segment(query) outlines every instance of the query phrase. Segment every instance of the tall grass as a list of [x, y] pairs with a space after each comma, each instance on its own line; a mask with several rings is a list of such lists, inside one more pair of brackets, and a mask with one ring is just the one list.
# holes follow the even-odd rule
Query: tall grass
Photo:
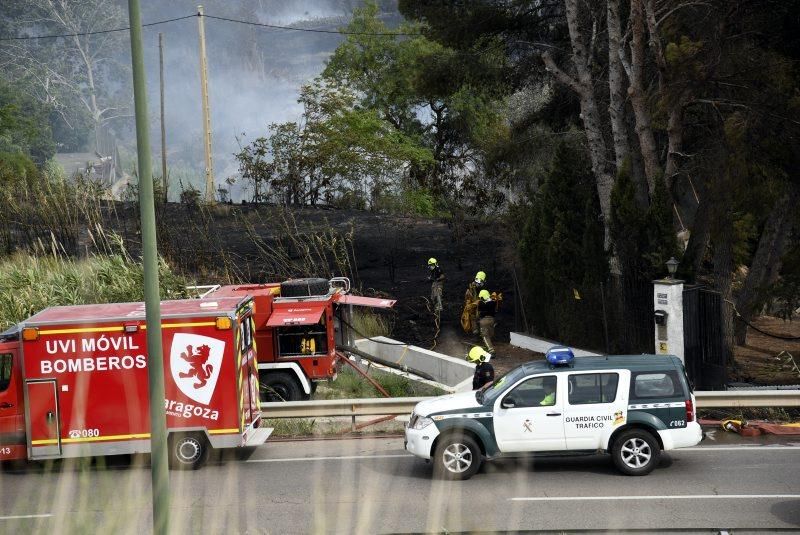
[[250, 218], [240, 218], [238, 222], [244, 230], [257, 251], [257, 259], [262, 275], [269, 280], [278, 280], [302, 277], [325, 277], [346, 276], [354, 281], [358, 280], [354, 246], [355, 229], [352, 225], [346, 232], [342, 232], [327, 224], [316, 225], [312, 224], [299, 225], [293, 212], [287, 209], [280, 209], [273, 211], [255, 213], [261, 223], [267, 220], [275, 231], [271, 237], [263, 236]]
[[273, 428], [272, 436], [277, 437], [291, 437], [306, 436], [314, 434], [316, 420], [312, 419], [298, 418], [284, 418], [286, 419], [276, 418], [271, 419], [263, 419], [261, 423], [262, 427], [268, 427]]
[[56, 164], [49, 163], [41, 169], [24, 176], [4, 177], [0, 186], [0, 198], [3, 208], [0, 212], [0, 246], [6, 255], [18, 251], [31, 251], [45, 244], [48, 249], [55, 244], [60, 252], [72, 255], [86, 254], [90, 244], [97, 251], [107, 251], [110, 244], [101, 241], [105, 236], [101, 233], [97, 234], [92, 242], [88, 238], [88, 230], [101, 226], [104, 216], [108, 213], [110, 192], [104, 184], [78, 176], [68, 181]]
[[[117, 240], [117, 251], [112, 255], [96, 255], [80, 260], [57, 254], [38, 256], [26, 253], [18, 253], [0, 260], [0, 325], [4, 328], [14, 324], [47, 307], [61, 305], [139, 301], [143, 300], [143, 268], [141, 263], [133, 260]], [[163, 298], [168, 299], [187, 297], [185, 287], [188, 283], [185, 278], [176, 274], [164, 260], [160, 258], [159, 265], [160, 290]]]
[[[315, 399], [355, 399], [384, 397], [381, 393], [368, 381], [351, 369], [345, 368], [338, 375], [337, 379], [326, 386], [318, 388]], [[444, 391], [432, 386], [414, 381], [405, 376], [376, 370], [371, 370], [368, 375], [393, 397], [435, 396], [444, 394]]]
[[392, 317], [372, 312], [371, 310], [358, 307], [355, 307], [352, 320], [352, 326], [355, 332], [357, 338], [371, 338], [379, 336], [389, 336], [393, 329]]

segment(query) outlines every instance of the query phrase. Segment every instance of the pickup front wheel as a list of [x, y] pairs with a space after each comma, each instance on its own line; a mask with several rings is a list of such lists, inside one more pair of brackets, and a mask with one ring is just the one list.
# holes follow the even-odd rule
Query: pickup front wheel
[[446, 479], [466, 480], [473, 476], [479, 468], [482, 461], [481, 451], [476, 442], [469, 436], [458, 433], [444, 436], [437, 445], [434, 455], [434, 473], [439, 477]]
[[622, 432], [615, 440], [612, 450], [612, 455], [615, 466], [624, 474], [638, 476], [649, 474], [658, 463], [660, 452], [659, 444], [653, 435], [646, 431], [635, 429]]

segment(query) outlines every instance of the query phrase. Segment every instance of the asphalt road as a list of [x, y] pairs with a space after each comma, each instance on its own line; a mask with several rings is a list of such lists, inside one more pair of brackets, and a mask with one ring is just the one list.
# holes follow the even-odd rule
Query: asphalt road
[[[720, 436], [697, 447], [664, 454], [660, 467], [646, 477], [619, 476], [606, 456], [503, 459], [486, 465], [477, 476], [466, 482], [433, 481], [429, 464], [403, 453], [401, 438], [296, 442], [270, 442], [254, 451], [248, 460], [218, 459], [196, 472], [171, 472], [172, 531], [179, 533], [386, 533], [598, 529], [637, 529], [653, 531], [681, 528], [700, 531], [712, 529], [800, 531], [800, 439], [743, 439]], [[5, 467], [0, 476], [0, 533], [142, 533], [151, 531], [150, 473], [146, 458], [81, 466], [66, 461], [50, 466], [31, 464], [24, 467]]]

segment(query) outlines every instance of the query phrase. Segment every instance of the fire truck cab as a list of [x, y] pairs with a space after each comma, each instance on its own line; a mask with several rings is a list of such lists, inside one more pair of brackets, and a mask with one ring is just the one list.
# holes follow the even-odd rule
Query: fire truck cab
[[261, 401], [295, 401], [308, 399], [316, 389], [316, 382], [335, 378], [339, 368], [337, 353], [342, 347], [352, 346], [356, 333], [352, 330], [353, 306], [363, 306], [377, 308], [391, 308], [396, 300], [357, 296], [350, 294], [350, 280], [340, 277], [329, 280], [321, 278], [294, 279], [278, 283], [218, 286], [207, 287], [204, 297], [252, 297], [255, 304], [255, 338], [261, 396]]
[[126, 303], [49, 307], [0, 336], [0, 460], [28, 459], [33, 460], [150, 452], [150, 432], [148, 367], [153, 358], [163, 358], [166, 418], [170, 463], [175, 468], [198, 468], [204, 461], [210, 449], [262, 445], [272, 430], [260, 426], [259, 386], [254, 348], [252, 299], [244, 297], [166, 301], [161, 303], [163, 355], [148, 355], [144, 303]]

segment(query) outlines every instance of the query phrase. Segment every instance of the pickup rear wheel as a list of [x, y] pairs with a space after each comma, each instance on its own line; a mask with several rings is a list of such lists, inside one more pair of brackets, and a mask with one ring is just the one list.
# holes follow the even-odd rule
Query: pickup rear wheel
[[653, 435], [646, 431], [637, 428], [622, 432], [615, 440], [612, 450], [612, 457], [615, 465], [623, 474], [638, 476], [649, 474], [658, 463], [660, 454], [659, 444]]
[[297, 381], [289, 373], [283, 372], [267, 372], [260, 375], [260, 394], [262, 402], [270, 402], [299, 401], [303, 399], [303, 394]]
[[473, 476], [480, 467], [482, 460], [481, 451], [476, 442], [470, 436], [459, 433], [453, 433], [442, 438], [437, 445], [434, 456], [434, 472], [436, 476], [445, 479], [466, 480]]
[[191, 433], [191, 434], [174, 435], [170, 437], [169, 444], [169, 456], [170, 466], [175, 469], [191, 470], [198, 469], [206, 461], [209, 451], [209, 447], [208, 443], [203, 435]]

